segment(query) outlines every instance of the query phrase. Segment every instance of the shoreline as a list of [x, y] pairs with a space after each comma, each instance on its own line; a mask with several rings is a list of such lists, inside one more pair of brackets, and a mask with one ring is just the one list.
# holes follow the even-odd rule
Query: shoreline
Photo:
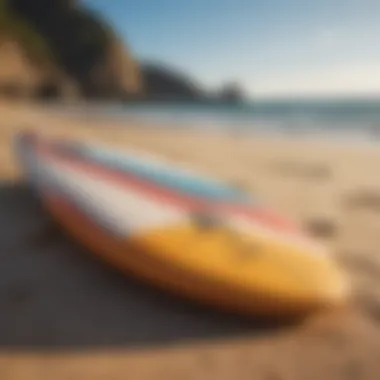
[[[46, 109], [49, 113], [82, 122], [97, 124], [107, 123], [124, 127], [132, 125], [147, 129], [161, 129], [172, 130], [178, 133], [182, 131], [188, 131], [201, 134], [219, 134], [231, 137], [269, 139], [280, 139], [284, 141], [316, 142], [334, 144], [334, 146], [347, 145], [358, 148], [362, 145], [366, 148], [373, 148], [380, 145], [379, 126], [360, 130], [360, 128], [345, 130], [340, 128], [328, 131], [319, 129], [299, 130], [297, 124], [275, 126], [273, 123], [266, 126], [258, 121], [243, 124], [237, 123], [231, 120], [228, 122], [216, 119], [197, 119], [188, 115], [180, 115], [174, 118], [162, 117], [156, 114], [140, 115], [127, 111], [128, 106], [121, 103], [93, 102], [69, 103], [54, 103], [48, 104]], [[157, 108], [161, 104], [152, 104]], [[91, 111], [95, 111], [95, 115], [91, 115]]]

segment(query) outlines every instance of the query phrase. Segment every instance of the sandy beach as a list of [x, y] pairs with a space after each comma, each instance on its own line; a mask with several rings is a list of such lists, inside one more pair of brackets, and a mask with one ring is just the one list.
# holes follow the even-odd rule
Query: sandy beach
[[[110, 121], [58, 116], [40, 106], [1, 102], [0, 107], [0, 246], [0, 379], [38, 380], [43, 379], [182, 379], [240, 379], [290, 380], [379, 379], [380, 372], [380, 178], [377, 173], [380, 162], [380, 147], [355, 147], [298, 138], [250, 138], [212, 133], [158, 128], [145, 128]], [[241, 186], [277, 210], [317, 233], [331, 249], [332, 253], [351, 279], [353, 290], [352, 300], [346, 309], [320, 315], [301, 326], [273, 329], [201, 308], [184, 301], [179, 301], [124, 277], [96, 261], [51, 224], [31, 192], [22, 182], [12, 153], [11, 140], [15, 133], [24, 128], [32, 128], [54, 136], [68, 136], [122, 148], [132, 147], [155, 153]]]

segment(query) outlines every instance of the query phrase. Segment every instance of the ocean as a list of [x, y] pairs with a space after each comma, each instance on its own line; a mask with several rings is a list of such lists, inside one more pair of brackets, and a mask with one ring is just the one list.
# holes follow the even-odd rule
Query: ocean
[[[372, 140], [378, 137], [380, 142], [380, 98], [368, 100], [315, 100], [293, 101], [288, 100], [278, 101], [257, 101], [253, 103], [231, 104], [159, 103], [145, 103], [115, 104], [99, 103], [86, 106], [58, 106], [59, 110], [77, 115], [105, 120], [104, 118], [121, 122], [133, 121], [155, 127], [172, 126], [170, 127], [244, 134], [273, 134], [287, 136], [297, 135], [356, 140]], [[57, 106], [53, 106], [56, 111]]]

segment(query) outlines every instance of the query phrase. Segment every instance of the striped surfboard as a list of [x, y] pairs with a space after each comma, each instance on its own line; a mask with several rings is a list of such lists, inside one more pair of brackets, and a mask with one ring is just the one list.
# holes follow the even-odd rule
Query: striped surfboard
[[15, 152], [28, 181], [38, 194], [49, 212], [64, 228], [92, 252], [124, 272], [167, 290], [205, 303], [241, 313], [259, 316], [285, 316], [304, 315], [327, 306], [341, 304], [347, 296], [347, 285], [343, 275], [328, 255], [289, 221], [266, 208], [244, 192], [193, 170], [183, 168], [149, 154], [130, 150], [119, 152], [96, 145], [67, 140], [53, 139], [29, 132], [24, 132], [15, 138]]

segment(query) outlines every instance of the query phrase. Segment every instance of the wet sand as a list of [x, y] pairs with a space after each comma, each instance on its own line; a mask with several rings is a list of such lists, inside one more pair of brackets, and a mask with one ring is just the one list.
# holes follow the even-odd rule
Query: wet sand
[[[0, 225], [0, 379], [175, 379], [266, 379], [270, 380], [305, 379], [378, 379], [380, 375], [380, 237], [380, 178], [376, 175], [380, 160], [380, 148], [356, 148], [299, 139], [259, 138], [247, 139], [243, 136], [216, 135], [209, 133], [148, 129], [132, 125], [122, 128], [115, 123], [55, 116], [36, 106], [4, 103], [0, 104]], [[76, 137], [122, 148], [132, 147], [156, 153], [242, 186], [258, 197], [319, 235], [330, 247], [335, 258], [349, 275], [353, 285], [353, 298], [347, 309], [320, 315], [300, 326], [273, 328], [213, 311], [176, 299], [122, 276], [95, 260], [53, 224], [29, 189], [22, 183], [11, 149], [12, 135], [26, 126], [54, 135]]]

